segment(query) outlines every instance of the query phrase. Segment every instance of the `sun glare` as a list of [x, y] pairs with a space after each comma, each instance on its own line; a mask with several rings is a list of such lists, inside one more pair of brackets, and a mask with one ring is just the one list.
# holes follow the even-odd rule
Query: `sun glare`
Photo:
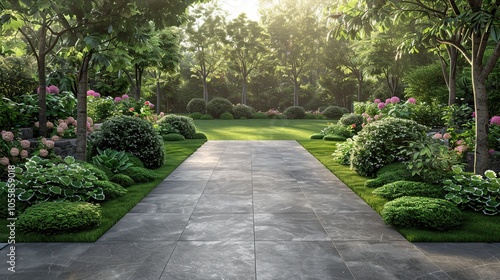
[[242, 13], [246, 13], [247, 17], [252, 20], [257, 21], [259, 20], [258, 4], [258, 0], [224, 0], [220, 3], [222, 3], [222, 8], [229, 12], [229, 19], [233, 19], [237, 17]]

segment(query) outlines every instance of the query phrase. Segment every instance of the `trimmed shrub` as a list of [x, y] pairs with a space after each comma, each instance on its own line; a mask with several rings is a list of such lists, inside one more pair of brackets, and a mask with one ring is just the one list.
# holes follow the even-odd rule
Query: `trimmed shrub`
[[104, 197], [105, 195], [105, 200], [111, 200], [115, 198], [120, 197], [126, 194], [127, 194], [128, 191], [120, 185], [116, 183], [109, 181], [96, 181], [94, 184], [99, 187], [103, 189]]
[[220, 117], [221, 120], [233, 120], [234, 118], [234, 117], [231, 113], [227, 112], [226, 112], [220, 115]]
[[122, 174], [129, 176], [135, 183], [142, 183], [149, 182], [153, 181], [158, 178], [155, 172], [145, 168], [135, 167], [131, 167]]
[[385, 174], [385, 173], [400, 172], [398, 171], [407, 172], [409, 171], [405, 163], [401, 162], [396, 162], [394, 163], [389, 164], [385, 166], [384, 166], [377, 171], [377, 176], [381, 176]]
[[421, 181], [416, 177], [412, 176], [411, 172], [410, 171], [401, 169], [402, 170], [395, 170], [391, 172], [385, 172], [382, 174], [373, 179], [367, 180], [365, 183], [365, 187], [370, 188], [376, 188], [381, 187], [387, 184], [402, 180], [413, 181]]
[[360, 131], [362, 128], [362, 126], [364, 119], [362, 115], [358, 114], [350, 113], [352, 114], [345, 114], [340, 118], [338, 123], [344, 126], [347, 126], [353, 128], [353, 129], [356, 133]]
[[344, 137], [345, 139], [350, 138], [354, 135], [352, 128], [350, 127], [337, 124], [330, 124], [329, 126], [321, 131], [322, 134], [327, 135], [336, 135]]
[[137, 157], [130, 153], [127, 153], [128, 159], [129, 157], [129, 162], [132, 163], [133, 166], [138, 167], [144, 167], [144, 165], [141, 160]]
[[190, 100], [187, 105], [187, 111], [190, 113], [196, 113], [194, 112], [203, 113], [201, 114], [205, 113], [206, 107], [207, 107], [207, 103], [204, 99], [200, 98], [194, 98]]
[[211, 101], [207, 103], [207, 107], [206, 109], [208, 114], [212, 115], [215, 118], [220, 118], [221, 115], [226, 112], [231, 112], [233, 107], [233, 105], [228, 99], [216, 97], [211, 100]]
[[206, 141], [207, 137], [204, 133], [198, 132], [193, 136], [193, 139], [205, 139]]
[[20, 214], [16, 222], [16, 226], [20, 231], [25, 232], [39, 233], [48, 235], [60, 233], [67, 233], [90, 229], [100, 225], [102, 215], [100, 206], [84, 202], [43, 202], [30, 207], [24, 212]]
[[[82, 161], [78, 161], [78, 163], [86, 169], [93, 173], [93, 175], [97, 177], [97, 179], [103, 181], [107, 181], [109, 180], [108, 175], [108, 173], [104, 170], [90, 163]], [[113, 174], [110, 172], [112, 171], [106, 170], [109, 171], [109, 174]]]
[[193, 120], [197, 120], [202, 119], [200, 118], [204, 115], [203, 114], [199, 112], [194, 112], [196, 113], [191, 113], [190, 116]]
[[205, 114], [199, 119], [202, 120], [212, 120], [213, 118], [213, 116], [209, 114]]
[[306, 115], [304, 108], [297, 106], [290, 106], [292, 107], [288, 107], [283, 113], [284, 116], [288, 119], [304, 119]]
[[252, 107], [242, 104], [236, 104], [232, 109], [232, 113], [235, 119], [248, 118], [246, 119], [252, 118], [253, 114], [255, 113], [255, 109], [252, 108]]
[[178, 131], [178, 133], [182, 135], [187, 139], [192, 139], [193, 136], [196, 132], [196, 128], [192, 118], [189, 117], [170, 114], [165, 116], [158, 121], [159, 126], [162, 127], [169, 125]]
[[444, 198], [445, 194], [443, 187], [422, 182], [406, 181], [395, 181], [397, 182], [390, 183], [376, 189], [371, 193], [380, 196], [389, 200], [393, 200], [400, 197], [407, 196], [414, 196], [436, 198]]
[[332, 134], [324, 136], [323, 140], [330, 141], [345, 141], [347, 138], [344, 137], [339, 135]]
[[185, 140], [185, 137], [182, 135], [176, 133], [172, 133], [170, 134], [164, 135], [163, 138], [164, 141], [181, 141]]
[[411, 120], [392, 118], [386, 118], [367, 124], [354, 138], [354, 145], [351, 157], [351, 167], [357, 171], [361, 176], [374, 176], [377, 170], [386, 165], [391, 163], [404, 161], [409, 159], [399, 153], [401, 148], [407, 147], [408, 143], [426, 137], [427, 128]]
[[262, 112], [257, 112], [253, 114], [252, 118], [255, 119], [268, 119], [268, 115], [266, 113]]
[[322, 113], [324, 116], [330, 119], [338, 119], [342, 117], [342, 116], [345, 112], [341, 107], [337, 106], [329, 106], [323, 110]]
[[405, 196], [386, 203], [381, 213], [382, 218], [386, 223], [398, 228], [422, 228], [442, 231], [457, 228], [463, 225], [464, 217], [462, 212], [452, 203], [446, 200], [437, 198], [413, 197]]
[[125, 188], [130, 186], [134, 184], [135, 183], [133, 179], [129, 176], [124, 174], [116, 174], [110, 177], [110, 181], [116, 183]]
[[154, 129], [151, 123], [145, 120], [139, 118], [127, 116], [119, 116], [108, 120], [103, 123], [100, 129], [95, 131], [92, 135], [94, 154], [98, 147], [101, 150], [109, 149], [128, 152], [138, 157], [147, 168], [156, 168], [164, 165], [165, 157], [164, 148], [162, 139]]
[[311, 134], [310, 139], [323, 139], [325, 135], [324, 135], [320, 133], [317, 133], [312, 135]]

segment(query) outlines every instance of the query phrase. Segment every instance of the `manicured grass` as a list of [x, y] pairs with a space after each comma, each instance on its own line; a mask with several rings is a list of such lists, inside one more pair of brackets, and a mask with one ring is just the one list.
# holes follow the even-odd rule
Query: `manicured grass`
[[197, 131], [206, 133], [208, 140], [294, 140], [309, 139], [312, 134], [320, 132], [324, 128], [328, 126], [328, 123], [335, 122], [331, 120], [299, 120], [277, 119], [249, 119], [245, 120], [195, 120]]
[[[165, 146], [166, 152], [166, 164], [159, 168], [154, 170], [159, 178], [152, 182], [134, 185], [127, 188], [128, 192], [125, 196], [108, 201], [101, 204], [103, 216], [102, 223], [98, 228], [81, 232], [68, 234], [60, 234], [48, 236], [39, 234], [24, 234], [16, 231], [16, 242], [94, 242], [100, 237], [119, 220], [126, 214], [152, 190], [179, 165], [205, 142], [205, 140], [188, 140], [179, 142], [166, 142]], [[4, 242], [7, 240], [7, 230], [2, 230], [0, 236], [0, 240]], [[0, 227], [5, 229], [7, 224], [7, 220], [3, 219], [0, 222]]]
[[[466, 221], [463, 228], [444, 232], [418, 229], [397, 229], [405, 238], [411, 242], [500, 242], [500, 216], [486, 216], [479, 212], [468, 211], [464, 211]], [[334, 151], [338, 142], [333, 142], [318, 140], [301, 140], [298, 142], [302, 145], [341, 180], [380, 214], [387, 200], [372, 194], [373, 189], [364, 187], [364, 182], [369, 179], [358, 175], [355, 171], [350, 170], [348, 166], [341, 165], [334, 161], [331, 155]]]

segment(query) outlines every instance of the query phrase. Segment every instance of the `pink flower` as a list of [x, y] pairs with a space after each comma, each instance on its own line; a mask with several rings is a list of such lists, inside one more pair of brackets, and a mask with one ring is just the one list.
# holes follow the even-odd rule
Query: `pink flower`
[[9, 158], [5, 157], [1, 157], [3, 158], [0, 158], [0, 164], [5, 166], [9, 165]]
[[490, 121], [490, 125], [500, 125], [500, 116], [493, 116]]
[[495, 154], [495, 150], [493, 149], [491, 149], [487, 152], [491, 155]]
[[461, 145], [464, 141], [463, 139], [459, 139], [455, 144], [457, 145]]
[[64, 136], [64, 129], [62, 127], [58, 127], [57, 129], [57, 133], [62, 136], [63, 134]]
[[[50, 94], [50, 92], [49, 87], [46, 87], [46, 93]], [[40, 87], [37, 88], [37, 93], [40, 94]]]
[[28, 151], [26, 150], [22, 150], [20, 154], [23, 159], [28, 157], [29, 155]]
[[439, 133], [436, 133], [436, 135], [435, 133], [433, 137], [436, 139], [442, 139], [443, 137], [443, 135]]
[[455, 148], [454, 150], [461, 154], [462, 153], [466, 151], [467, 151], [467, 147], [462, 145], [456, 147]]
[[87, 92], [87, 96], [93, 96], [97, 98], [98, 97], [100, 97], [100, 94], [99, 93], [94, 91], [95, 90], [88, 90]]
[[472, 112], [472, 117], [475, 118], [476, 116], [476, 112]]
[[123, 99], [127, 99], [130, 97], [126, 94], [124, 94], [124, 96], [123, 94], [121, 98]]
[[72, 123], [76, 120], [72, 117], [69, 117], [64, 121], [68, 124]]
[[412, 97], [413, 98], [409, 98], [408, 101], [408, 102], [412, 104], [416, 104], [416, 99]]
[[122, 98], [120, 97], [115, 97], [114, 102], [118, 102], [122, 100]]
[[46, 149], [40, 149], [39, 153], [41, 157], [47, 157], [49, 153]]
[[47, 149], [51, 149], [54, 148], [55, 144], [55, 142], [51, 140], [46, 140], [45, 144], [44, 144]]
[[34, 123], [34, 126], [38, 128], [39, 126], [39, 122], [38, 121]]
[[383, 102], [379, 103], [378, 104], [378, 109], [382, 110], [382, 109], [386, 107], [386, 103], [381, 103]]
[[391, 103], [395, 104], [393, 103], [399, 103], [400, 102], [400, 98], [396, 96], [393, 96], [391, 99]]
[[93, 121], [91, 117], [87, 117], [87, 122], [91, 124], [93, 124]]
[[367, 122], [372, 122], [373, 120], [373, 118], [369, 117], [367, 120]]
[[386, 99], [385, 103], [387, 104], [391, 104], [392, 102], [391, 98], [387, 98], [389, 99]]
[[374, 118], [376, 120], [380, 119], [382, 117], [379, 115], [375, 115]]
[[355, 129], [353, 128], [356, 128], [356, 124], [353, 124], [352, 123], [351, 128]]
[[2, 133], [2, 139], [7, 142], [10, 142], [14, 140], [14, 134], [11, 132], [9, 131], [5, 131], [7, 132]]
[[47, 140], [44, 136], [41, 140], [42, 144], [44, 144], [44, 146]]
[[52, 122], [48, 121], [46, 124], [46, 127], [49, 129], [53, 129], [54, 128], [54, 124]]
[[20, 143], [22, 148], [25, 149], [31, 148], [30, 147], [30, 142], [27, 140], [22, 140]]
[[52, 141], [55, 141], [60, 140], [60, 137], [56, 135], [53, 135], [51, 138]]
[[77, 126], [77, 122], [75, 119], [72, 123], [72, 125], [76, 127]]
[[54, 85], [50, 85], [47, 89], [47, 93], [54, 94], [58, 94], [60, 92], [58, 87]]
[[14, 147], [12, 148], [11, 148], [10, 152], [11, 156], [15, 157], [19, 155], [20, 153], [19, 149]]
[[135, 110], [132, 106], [130, 109], [129, 107], [129, 111], [132, 112]]
[[446, 133], [443, 135], [443, 139], [450, 139], [451, 138], [451, 134], [450, 133]]
[[150, 107], [151, 108], [155, 107], [154, 106], [154, 104], [150, 103], [152, 102], [147, 101], [143, 104]]
[[381, 100], [380, 99], [376, 99], [375, 98], [374, 103], [377, 104], [381, 103]]
[[64, 130], [68, 129], [68, 125], [64, 122], [63, 122], [59, 124], [58, 127], [59, 128], [60, 128]]
[[159, 116], [162, 117], [166, 114], [164, 112], [160, 112]]

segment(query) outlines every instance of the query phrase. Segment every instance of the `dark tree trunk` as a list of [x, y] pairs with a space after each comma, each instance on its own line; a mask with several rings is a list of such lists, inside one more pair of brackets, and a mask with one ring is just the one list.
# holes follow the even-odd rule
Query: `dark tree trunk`
[[84, 161], [86, 160], [87, 144], [87, 97], [86, 92], [88, 88], [88, 69], [92, 55], [92, 52], [90, 52], [84, 56], [80, 70], [78, 74], [78, 81], [77, 104], [77, 134], [76, 159]]

